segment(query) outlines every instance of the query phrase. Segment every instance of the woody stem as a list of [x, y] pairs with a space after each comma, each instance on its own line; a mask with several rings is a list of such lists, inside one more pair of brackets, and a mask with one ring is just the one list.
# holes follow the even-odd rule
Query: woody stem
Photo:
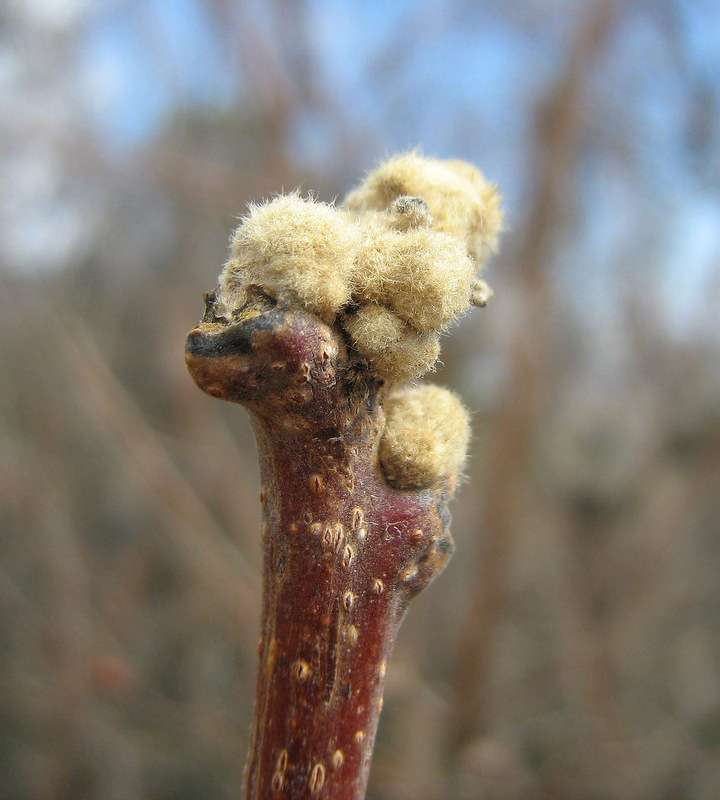
[[345, 346], [337, 331], [304, 312], [268, 310], [225, 328], [199, 325], [188, 337], [188, 366], [198, 384], [211, 394], [245, 404], [251, 412], [259, 450], [263, 509], [263, 608], [255, 712], [246, 776], [246, 800], [321, 798], [363, 800], [382, 700], [384, 672], [407, 604], [444, 566], [452, 550], [444, 484], [422, 491], [399, 491], [389, 486], [378, 463], [378, 444], [383, 431], [382, 390], [372, 375], [358, 373], [349, 362]]

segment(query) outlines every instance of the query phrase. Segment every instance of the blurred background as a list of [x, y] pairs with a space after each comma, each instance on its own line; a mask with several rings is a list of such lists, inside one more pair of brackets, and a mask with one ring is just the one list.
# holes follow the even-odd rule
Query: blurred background
[[384, 156], [419, 145], [427, 155], [468, 159], [502, 187], [507, 223], [500, 252], [485, 275], [497, 294], [488, 308], [468, 315], [446, 340], [437, 380], [458, 390], [473, 412], [475, 435], [467, 480], [452, 508], [457, 554], [445, 574], [411, 605], [391, 666], [369, 792], [371, 800], [704, 800], [720, 798], [720, 8], [714, 0], [364, 0], [1, 0], [0, 16], [0, 800], [239, 800], [254, 688], [259, 612], [259, 492], [254, 444], [244, 410], [203, 396], [185, 372], [182, 347], [225, 258], [228, 237], [247, 203], [298, 186], [328, 201], [341, 196]]

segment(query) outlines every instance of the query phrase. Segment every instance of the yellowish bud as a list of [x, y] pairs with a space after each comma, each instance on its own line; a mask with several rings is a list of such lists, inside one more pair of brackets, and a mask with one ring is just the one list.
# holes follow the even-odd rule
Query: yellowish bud
[[437, 333], [420, 333], [404, 322], [387, 307], [372, 302], [361, 306], [357, 312], [348, 316], [344, 322], [355, 349], [368, 361], [371, 369], [381, 377], [390, 380], [407, 381], [419, 377], [433, 368], [440, 351], [439, 337]]
[[220, 277], [221, 295], [227, 306], [230, 298], [242, 298], [242, 288], [252, 283], [260, 284], [273, 296], [293, 298], [327, 321], [331, 321], [350, 298], [350, 280], [359, 231], [332, 206], [290, 194], [253, 208], [233, 236], [229, 259]]
[[469, 309], [475, 266], [461, 242], [449, 235], [424, 227], [409, 229], [405, 232], [389, 229], [382, 230], [374, 223], [372, 235], [366, 236], [358, 254], [355, 275], [356, 295], [365, 300], [370, 300], [387, 305], [402, 319], [421, 332], [441, 331], [457, 316]]
[[385, 403], [386, 428], [380, 443], [379, 456], [384, 473], [389, 483], [398, 489], [422, 489], [458, 474], [463, 468], [470, 436], [468, 414], [459, 399], [451, 392], [438, 386], [425, 384], [396, 390]]
[[468, 163], [456, 160], [446, 161], [422, 157], [414, 151], [390, 159], [369, 175], [360, 187], [349, 194], [345, 202], [349, 208], [359, 214], [366, 211], [385, 211], [399, 198], [406, 196], [420, 197], [425, 201], [435, 229], [459, 238], [464, 242], [468, 252], [476, 261], [478, 269], [495, 246], [502, 222], [499, 197], [495, 186], [487, 182], [480, 171]]

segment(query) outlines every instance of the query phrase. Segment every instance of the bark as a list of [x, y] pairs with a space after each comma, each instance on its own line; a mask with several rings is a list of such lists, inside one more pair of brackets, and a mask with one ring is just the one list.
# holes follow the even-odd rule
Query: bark
[[301, 309], [281, 306], [258, 294], [233, 323], [225, 324], [214, 316], [212, 295], [204, 321], [189, 334], [186, 348], [188, 368], [198, 385], [211, 395], [245, 405], [252, 415], [261, 466], [264, 553], [263, 604], [255, 714], [245, 781], [246, 800], [311, 797], [356, 800], [364, 797], [382, 699], [385, 671], [407, 603], [443, 569], [451, 553], [447, 482], [422, 491], [397, 491], [387, 484], [378, 461], [378, 445], [384, 429], [383, 397], [387, 387], [350, 354], [340, 331]]

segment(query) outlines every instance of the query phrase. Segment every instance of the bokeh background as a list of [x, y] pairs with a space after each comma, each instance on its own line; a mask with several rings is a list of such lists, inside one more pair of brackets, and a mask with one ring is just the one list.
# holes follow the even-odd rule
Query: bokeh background
[[473, 412], [475, 434], [467, 481], [453, 507], [457, 554], [445, 574], [412, 604], [391, 666], [368, 798], [383, 800], [716, 800], [720, 794], [720, 7], [714, 0], [363, 0], [2, 0], [0, 15], [0, 800], [238, 800], [252, 706], [259, 613], [259, 501], [254, 444], [244, 411], [201, 394], [184, 371], [183, 344], [224, 261], [229, 234], [248, 202], [299, 186], [327, 201], [341, 196], [385, 155], [419, 145], [427, 155], [471, 160], [502, 187], [508, 225], [487, 277], [497, 294], [488, 308], [468, 315], [446, 340], [436, 380], [458, 389]]

